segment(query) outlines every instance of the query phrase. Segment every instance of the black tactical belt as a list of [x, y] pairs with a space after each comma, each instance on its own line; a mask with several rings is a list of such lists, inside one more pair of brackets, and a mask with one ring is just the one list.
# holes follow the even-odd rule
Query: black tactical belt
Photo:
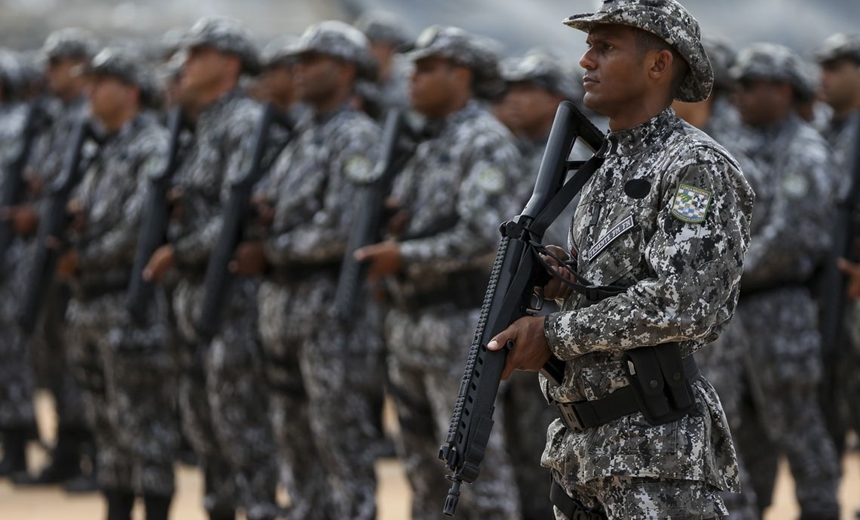
[[[602, 398], [591, 401], [582, 401], [571, 403], [555, 403], [560, 417], [569, 430], [576, 432], [606, 424], [623, 417], [641, 411], [632, 386], [625, 386]], [[697, 380], [701, 374], [693, 356], [689, 356], [683, 359], [684, 370], [688, 379], [691, 383]]]
[[340, 261], [330, 263], [304, 264], [291, 264], [274, 268], [267, 274], [271, 279], [282, 285], [292, 284], [298, 282], [303, 282], [313, 277], [321, 275], [326, 275], [336, 279], [340, 273], [341, 265]]
[[570, 520], [607, 520], [607, 516], [600, 512], [596, 512], [585, 507], [583, 504], [569, 496], [563, 488], [555, 481], [553, 481], [550, 493], [550, 500], [553, 505]]

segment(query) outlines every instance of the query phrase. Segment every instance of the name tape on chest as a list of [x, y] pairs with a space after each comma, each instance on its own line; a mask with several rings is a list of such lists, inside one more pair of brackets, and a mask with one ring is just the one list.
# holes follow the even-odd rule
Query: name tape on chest
[[634, 227], [633, 215], [629, 215], [607, 232], [586, 252], [585, 259], [590, 262], [620, 236]]
[[703, 189], [685, 184], [680, 184], [673, 201], [672, 209], [672, 213], [675, 217], [684, 222], [697, 224], [704, 222], [712, 199], [712, 193]]

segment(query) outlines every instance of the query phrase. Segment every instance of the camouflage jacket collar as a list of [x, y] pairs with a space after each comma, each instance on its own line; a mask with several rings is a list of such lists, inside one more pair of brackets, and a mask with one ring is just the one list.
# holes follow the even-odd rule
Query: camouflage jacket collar
[[323, 126], [325, 125], [334, 119], [339, 115], [345, 112], [353, 110], [349, 103], [344, 103], [339, 106], [327, 112], [320, 114], [311, 111], [308, 118], [305, 122], [306, 126]]
[[438, 137], [443, 134], [459, 127], [465, 122], [474, 118], [480, 113], [481, 109], [478, 102], [474, 100], [470, 100], [463, 108], [447, 117], [443, 120], [436, 121], [432, 120], [427, 120], [427, 132], [432, 137]]
[[207, 128], [221, 120], [224, 110], [231, 105], [234, 101], [245, 97], [243, 90], [237, 87], [223, 95], [208, 105], [202, 108], [198, 117], [196, 127], [198, 128]]
[[677, 120], [673, 109], [669, 107], [662, 112], [648, 121], [636, 127], [615, 132], [610, 132], [607, 137], [611, 148], [609, 153], [622, 156], [634, 155], [659, 143], [663, 142], [665, 138], [675, 127]]

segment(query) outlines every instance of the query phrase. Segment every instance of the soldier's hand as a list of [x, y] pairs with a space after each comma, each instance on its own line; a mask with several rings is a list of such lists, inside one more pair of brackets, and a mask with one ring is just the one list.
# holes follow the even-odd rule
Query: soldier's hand
[[240, 243], [235, 254], [234, 260], [230, 262], [229, 268], [232, 273], [248, 276], [256, 275], [263, 273], [267, 265], [267, 261], [264, 252], [264, 246], [262, 241], [254, 241]]
[[58, 259], [56, 273], [58, 279], [63, 280], [71, 279], [75, 277], [78, 269], [79, 262], [77, 253], [74, 249], [64, 252]]
[[183, 191], [181, 187], [176, 186], [167, 191], [167, 199], [170, 209], [170, 219], [176, 221], [182, 221], [184, 214], [184, 208], [182, 203]]
[[162, 280], [166, 274], [173, 266], [175, 262], [175, 252], [173, 246], [169, 244], [159, 247], [151, 257], [142, 274], [144, 280], [150, 282], [157, 282]]
[[16, 234], [25, 237], [32, 236], [38, 228], [39, 218], [37, 213], [34, 208], [28, 205], [23, 205], [5, 208], [0, 213], [0, 217], [5, 221], [11, 221], [14, 230]]
[[67, 206], [67, 211], [71, 216], [71, 221], [68, 228], [72, 231], [82, 231], [86, 226], [86, 218], [82, 204], [78, 199], [70, 200]]
[[393, 198], [386, 199], [385, 208], [390, 215], [387, 222], [387, 232], [393, 236], [399, 236], [403, 234], [410, 217], [409, 213], [404, 209], [399, 201]]
[[27, 186], [28, 195], [32, 198], [38, 197], [41, 193], [44, 187], [44, 180], [42, 176], [33, 169], [28, 167], [25, 172], [24, 176]]
[[564, 261], [568, 260], [569, 256], [563, 248], [554, 245], [550, 245], [546, 247], [553, 256], [543, 255], [540, 256], [552, 267], [553, 271], [551, 279], [544, 288], [544, 298], [547, 300], [562, 300], [568, 298], [572, 292], [572, 289], [561, 281], [558, 276], [572, 282], [577, 281], [570, 271], [560, 262], [556, 258], [560, 259]]
[[384, 242], [364, 247], [355, 251], [354, 258], [360, 262], [369, 262], [367, 276], [371, 281], [375, 281], [386, 276], [396, 274], [403, 270], [403, 261], [398, 243], [393, 241]]
[[502, 376], [502, 380], [507, 380], [514, 370], [536, 372], [540, 371], [550, 358], [552, 354], [547, 342], [544, 330], [545, 317], [523, 317], [512, 324], [506, 329], [491, 339], [487, 346], [487, 350], [494, 351], [509, 348]]
[[274, 222], [275, 212], [273, 207], [266, 201], [261, 199], [253, 200], [254, 211], [255, 209], [255, 214], [254, 225], [264, 228], [270, 228]]
[[847, 297], [852, 300], [860, 299], [860, 264], [856, 264], [842, 258], [837, 261], [839, 270], [848, 276], [846, 291]]

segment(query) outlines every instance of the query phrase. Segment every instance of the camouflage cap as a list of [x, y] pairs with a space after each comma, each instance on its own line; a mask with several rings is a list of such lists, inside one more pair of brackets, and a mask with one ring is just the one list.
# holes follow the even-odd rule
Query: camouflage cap
[[503, 79], [508, 83], [532, 83], [548, 91], [571, 100], [581, 98], [581, 92], [575, 80], [575, 74], [571, 67], [564, 67], [560, 59], [541, 49], [531, 49], [524, 57], [503, 60], [501, 68]]
[[367, 37], [369, 41], [374, 43], [378, 42], [391, 43], [398, 47], [402, 48], [408, 45], [410, 41], [404, 28], [405, 22], [396, 15], [392, 13], [384, 11], [370, 11], [365, 13], [355, 21], [354, 25]]
[[413, 62], [430, 57], [440, 57], [462, 66], [470, 68], [473, 72], [474, 78], [473, 88], [476, 96], [489, 99], [493, 99], [501, 94], [504, 90], [505, 85], [502, 77], [498, 50], [501, 45], [488, 38], [471, 34], [457, 27], [443, 26], [430, 26], [423, 31], [416, 41], [413, 50], [407, 55]]
[[6, 49], [0, 49], [0, 87], [4, 97], [4, 101], [9, 101], [9, 97], [14, 97], [17, 92], [23, 87], [24, 82], [22, 60], [13, 51]]
[[183, 48], [188, 49], [203, 47], [211, 47], [223, 53], [237, 55], [241, 60], [244, 73], [255, 74], [259, 72], [261, 67], [258, 51], [249, 34], [238, 22], [227, 18], [202, 18], [183, 37]]
[[756, 43], [746, 48], [739, 53], [735, 64], [731, 69], [731, 75], [736, 80], [762, 80], [789, 83], [801, 95], [808, 90], [809, 81], [805, 77], [804, 64], [801, 57], [785, 46], [771, 43]]
[[64, 28], [51, 33], [46, 40], [41, 50], [48, 60], [56, 60], [69, 58], [87, 60], [91, 59], [97, 50], [97, 42], [94, 36], [88, 31], [78, 28]]
[[91, 75], [106, 76], [116, 78], [124, 83], [138, 87], [140, 91], [141, 105], [153, 108], [157, 105], [160, 98], [160, 90], [154, 77], [147, 68], [142, 58], [129, 51], [115, 48], [105, 48], [94, 57], [86, 68], [86, 73]]
[[688, 64], [690, 69], [676, 96], [679, 101], [694, 102], [707, 99], [711, 92], [713, 84], [713, 71], [702, 43], [699, 25], [695, 18], [676, 0], [604, 0], [598, 12], [574, 15], [562, 22], [573, 28], [589, 32], [597, 25], [616, 24], [637, 28], [658, 36], [674, 48]]
[[819, 63], [831, 62], [841, 59], [848, 59], [860, 64], [860, 35], [849, 35], [842, 33], [838, 33], [825, 40], [825, 41], [815, 54], [815, 57]]
[[296, 49], [298, 38], [294, 36], [279, 36], [268, 43], [261, 52], [262, 63], [264, 67], [269, 67], [281, 64], [291, 64], [297, 61]]
[[293, 52], [296, 56], [311, 53], [316, 53], [334, 57], [355, 65], [358, 69], [360, 79], [375, 81], [377, 70], [375, 60], [369, 49], [369, 42], [363, 33], [356, 28], [343, 22], [331, 20], [312, 25], [304, 32], [296, 43]]
[[729, 41], [724, 38], [710, 35], [703, 37], [703, 45], [706, 51], [712, 66], [714, 73], [714, 87], [726, 90], [730, 90], [734, 88], [735, 83], [730, 73], [730, 69], [734, 64], [736, 59], [737, 53]]

